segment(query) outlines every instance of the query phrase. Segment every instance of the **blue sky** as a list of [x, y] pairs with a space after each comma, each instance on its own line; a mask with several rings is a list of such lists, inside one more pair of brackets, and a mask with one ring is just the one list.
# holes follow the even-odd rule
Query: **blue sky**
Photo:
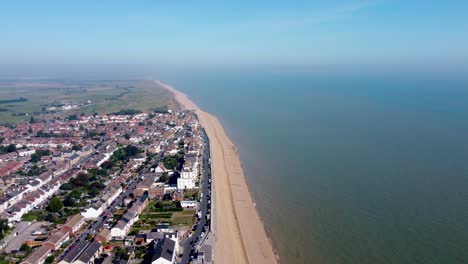
[[468, 1], [453, 0], [439, 1], [397, 0], [331, 1], [230, 1], [175, 0], [129, 1], [27, 1], [3, 1], [0, 7], [0, 64], [91, 64], [95, 63], [128, 64], [216, 65], [273, 64], [336, 64], [373, 63], [381, 64], [404, 63], [429, 64], [434, 63], [455, 64], [468, 62]]

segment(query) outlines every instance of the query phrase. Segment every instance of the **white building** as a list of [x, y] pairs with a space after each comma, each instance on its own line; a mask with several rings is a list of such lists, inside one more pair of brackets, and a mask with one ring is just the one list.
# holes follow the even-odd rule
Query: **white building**
[[81, 216], [82, 214], [85, 218], [86, 219], [95, 219], [100, 216], [103, 212], [104, 208], [103, 203], [97, 203], [92, 206], [86, 209], [85, 211], [81, 212]]
[[191, 179], [178, 178], [177, 181], [177, 189], [181, 190], [186, 189], [191, 189], [195, 188], [195, 180]]
[[18, 151], [18, 155], [21, 157], [30, 156], [36, 152], [36, 150], [34, 149], [32, 150], [22, 150]]
[[197, 207], [197, 201], [189, 200], [182, 200], [181, 203], [181, 207], [184, 208], [193, 208]]

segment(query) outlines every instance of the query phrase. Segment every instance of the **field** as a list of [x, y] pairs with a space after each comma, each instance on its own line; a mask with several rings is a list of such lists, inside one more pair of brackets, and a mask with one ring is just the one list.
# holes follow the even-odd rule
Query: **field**
[[[178, 228], [183, 227], [191, 227], [195, 223], [195, 219], [196, 211], [191, 209], [184, 210], [180, 208], [176, 208], [174, 202], [170, 201], [150, 201], [148, 205], [140, 216], [138, 221], [134, 224], [131, 230], [131, 234], [135, 235], [142, 230], [150, 230], [154, 228], [157, 224], [163, 223], [167, 223], [173, 226]], [[167, 208], [165, 209], [157, 208], [157, 204], [161, 204], [163, 206]]]
[[[90, 114], [97, 113], [101, 114], [115, 112], [124, 109], [133, 109], [145, 111], [151, 111], [163, 109], [177, 109], [178, 105], [170, 93], [166, 90], [158, 86], [153, 81], [138, 80], [134, 81], [65, 81], [43, 82], [0, 82], [0, 124], [12, 123], [16, 123], [29, 120], [31, 115], [38, 117], [54, 111], [62, 112], [66, 115], [81, 114]], [[77, 107], [69, 110], [62, 110], [62, 106], [72, 105]]]

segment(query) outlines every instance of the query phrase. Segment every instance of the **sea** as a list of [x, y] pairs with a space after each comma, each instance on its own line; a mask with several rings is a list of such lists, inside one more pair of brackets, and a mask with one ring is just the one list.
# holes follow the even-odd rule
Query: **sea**
[[219, 117], [229, 136], [238, 147], [247, 180], [266, 230], [282, 263], [361, 264], [468, 263], [468, 79], [434, 74], [353, 74], [290, 70], [285, 71], [272, 69], [263, 71], [211, 71], [183, 72], [156, 77], [184, 92], [203, 109]]

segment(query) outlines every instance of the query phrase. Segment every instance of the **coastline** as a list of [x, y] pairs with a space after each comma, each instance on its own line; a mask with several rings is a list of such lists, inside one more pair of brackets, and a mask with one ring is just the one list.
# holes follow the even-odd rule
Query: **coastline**
[[214, 262], [219, 263], [279, 263], [278, 259], [273, 250], [272, 244], [267, 235], [246, 182], [238, 153], [235, 146], [226, 134], [218, 118], [209, 113], [203, 111], [184, 94], [172, 87], [159, 81], [155, 81], [156, 84], [172, 92], [176, 100], [184, 109], [195, 111], [201, 124], [205, 128], [210, 142], [213, 176], [213, 201], [214, 205], [212, 209], [214, 238]]

